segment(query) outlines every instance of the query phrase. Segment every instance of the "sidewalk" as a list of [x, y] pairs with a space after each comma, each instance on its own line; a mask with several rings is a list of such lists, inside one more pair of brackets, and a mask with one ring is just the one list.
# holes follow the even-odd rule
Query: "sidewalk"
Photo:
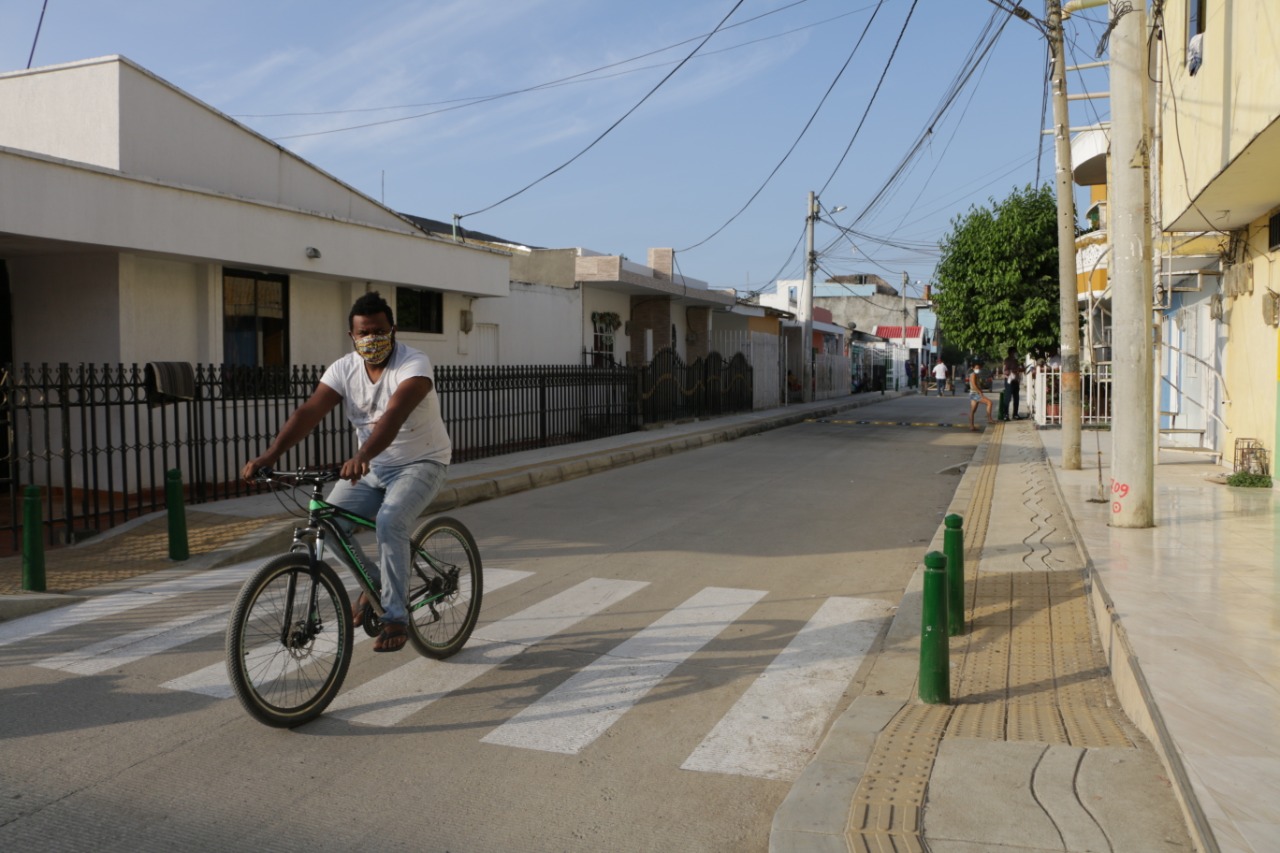
[[[1157, 465], [1157, 529], [1138, 531], [1108, 529], [1109, 503], [1099, 501], [1098, 443], [1109, 453], [1109, 434], [1085, 434], [1086, 471], [1060, 471], [1060, 431], [1039, 431], [1025, 420], [989, 429], [950, 507], [965, 518], [966, 634], [951, 639], [951, 705], [923, 705], [917, 698], [921, 572], [907, 590], [881, 655], [859, 695], [834, 726], [775, 817], [771, 851], [1089, 851], [1202, 850], [1259, 851], [1280, 849], [1280, 760], [1276, 614], [1280, 600], [1274, 578], [1275, 505], [1270, 491], [1230, 489], [1202, 479], [1217, 467], [1192, 463]], [[928, 550], [943, 550], [941, 529]]]

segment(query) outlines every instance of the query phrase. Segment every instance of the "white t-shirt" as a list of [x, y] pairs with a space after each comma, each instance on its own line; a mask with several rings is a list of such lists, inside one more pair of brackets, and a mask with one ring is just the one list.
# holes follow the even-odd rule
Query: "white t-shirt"
[[[433, 371], [428, 355], [397, 342], [386, 367], [376, 384], [369, 379], [363, 359], [357, 352], [348, 353], [328, 367], [320, 381], [340, 394], [345, 400], [348, 417], [355, 429], [360, 446], [365, 443], [402, 381], [415, 377], [426, 377], [434, 383]], [[399, 465], [422, 461], [433, 461], [448, 465], [451, 460], [451, 442], [442, 418], [438, 394], [434, 387], [410, 415], [392, 442], [372, 461], [380, 465]]]
[[948, 371], [946, 365], [942, 363], [937, 363], [933, 369], [933, 372], [936, 379], [940, 381], [946, 379]]

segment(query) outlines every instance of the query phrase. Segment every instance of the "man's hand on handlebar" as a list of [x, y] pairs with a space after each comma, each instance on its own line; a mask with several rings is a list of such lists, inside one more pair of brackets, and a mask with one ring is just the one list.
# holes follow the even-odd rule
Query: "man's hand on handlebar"
[[264, 454], [246, 463], [241, 472], [243, 481], [250, 482], [254, 481], [258, 472], [263, 469], [269, 469], [275, 464], [276, 459]]
[[360, 454], [358, 453], [343, 463], [340, 472], [340, 479], [354, 483], [358, 482], [364, 476], [370, 472], [369, 463], [361, 458]]

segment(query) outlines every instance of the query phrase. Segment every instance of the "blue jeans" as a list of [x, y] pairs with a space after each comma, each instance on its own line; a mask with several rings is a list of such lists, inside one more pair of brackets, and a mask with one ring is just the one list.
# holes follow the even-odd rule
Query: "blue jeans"
[[[328, 501], [353, 513], [376, 520], [376, 534], [380, 557], [376, 562], [369, 561], [359, 544], [354, 544], [374, 578], [381, 582], [383, 622], [407, 623], [406, 591], [411, 562], [410, 539], [417, 521], [426, 510], [444, 483], [448, 467], [436, 462], [424, 461], [398, 466], [371, 466], [370, 472], [355, 484], [339, 481], [328, 496]], [[353, 525], [347, 525], [345, 529], [350, 533]]]

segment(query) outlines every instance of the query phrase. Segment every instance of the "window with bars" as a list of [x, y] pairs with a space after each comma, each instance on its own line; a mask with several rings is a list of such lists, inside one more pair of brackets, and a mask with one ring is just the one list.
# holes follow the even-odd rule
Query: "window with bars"
[[443, 294], [439, 292], [408, 288], [396, 288], [396, 309], [395, 325], [399, 331], [438, 334], [443, 333]]
[[225, 364], [243, 367], [283, 367], [289, 364], [288, 329], [288, 276], [240, 270], [223, 269], [223, 308], [224, 326], [223, 359]]

